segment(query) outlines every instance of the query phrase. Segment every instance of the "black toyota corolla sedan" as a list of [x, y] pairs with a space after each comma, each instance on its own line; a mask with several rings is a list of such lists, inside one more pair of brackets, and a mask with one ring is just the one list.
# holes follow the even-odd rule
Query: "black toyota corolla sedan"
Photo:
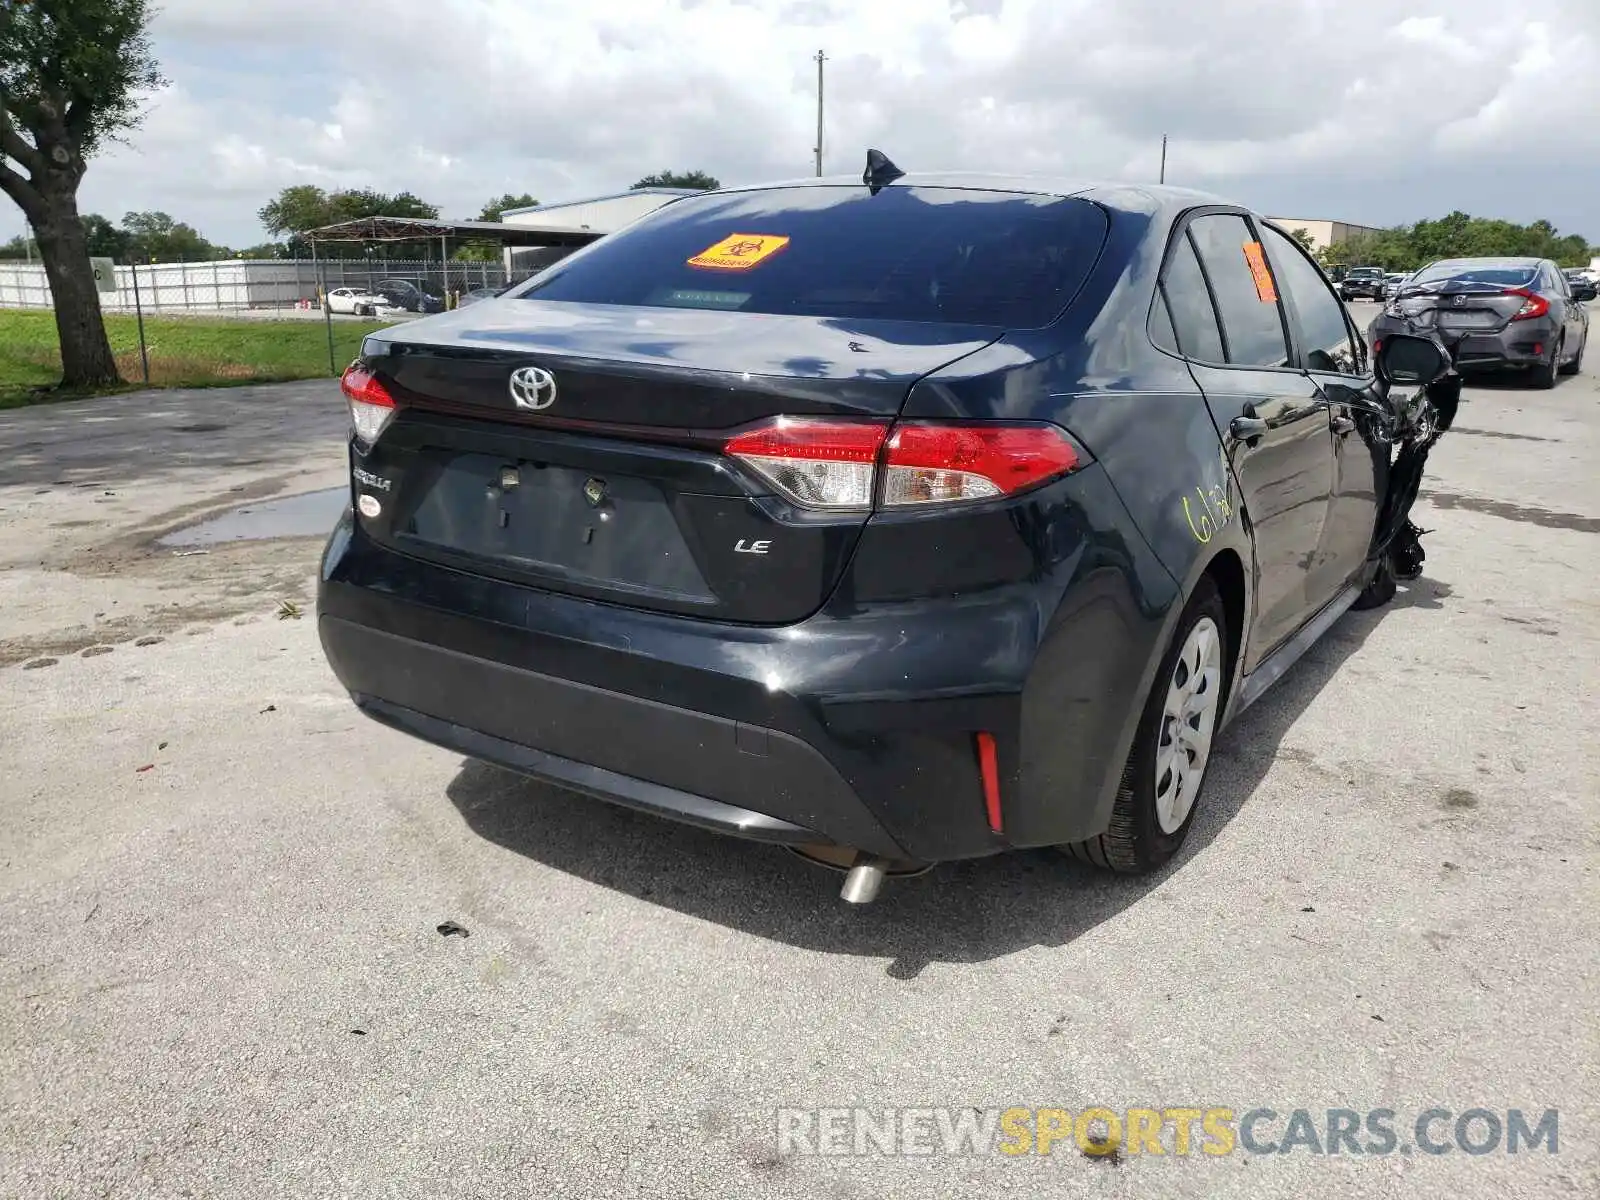
[[851, 866], [845, 898], [868, 900], [885, 873], [1024, 847], [1060, 845], [1105, 868], [1146, 871], [1174, 854], [1193, 821], [1215, 736], [1382, 575], [1375, 535], [1391, 462], [1385, 400], [1362, 339], [1322, 272], [1285, 233], [1242, 209], [1196, 192], [868, 170], [868, 176], [736, 189], [689, 196], [570, 256], [500, 297], [372, 335], [341, 382], [349, 403], [352, 506], [325, 549], [319, 596], [320, 638], [337, 676], [366, 714], [421, 739], [612, 802]]

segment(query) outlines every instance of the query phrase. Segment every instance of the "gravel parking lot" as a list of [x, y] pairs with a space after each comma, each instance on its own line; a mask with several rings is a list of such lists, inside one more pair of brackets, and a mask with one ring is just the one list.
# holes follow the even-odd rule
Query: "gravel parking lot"
[[[941, 867], [858, 911], [836, 901], [837, 877], [785, 854], [632, 815], [463, 761], [358, 718], [322, 661], [311, 606], [319, 539], [298, 537], [178, 549], [159, 537], [239, 505], [341, 484], [345, 414], [332, 383], [130, 395], [0, 415], [0, 1040], [0, 1196], [797, 1196], [1593, 1196], [1600, 1193], [1596, 916], [1600, 614], [1600, 378], [1591, 372], [1539, 393], [1509, 383], [1475, 386], [1429, 466], [1427, 572], [1383, 611], [1352, 614], [1224, 737], [1194, 834], [1176, 864], [1148, 880], [1111, 879], [1050, 852]], [[779, 1151], [777, 1108], [1272, 1108], [1257, 1137], [1280, 1141], [1291, 1111], [1395, 1109], [1403, 1143], [1419, 1110], [1559, 1110], [1559, 1153], [1193, 1154], [1086, 1156], [1068, 1139], [1047, 1155], [822, 1156]]]

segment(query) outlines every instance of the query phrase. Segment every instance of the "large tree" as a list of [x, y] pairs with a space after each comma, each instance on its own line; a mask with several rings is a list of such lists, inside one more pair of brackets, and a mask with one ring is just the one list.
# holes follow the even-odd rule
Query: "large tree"
[[140, 118], [140, 94], [163, 84], [147, 33], [151, 12], [148, 0], [0, 0], [0, 188], [21, 208], [34, 231], [53, 297], [65, 386], [87, 386], [118, 382], [117, 368], [107, 340], [92, 268], [86, 230], [77, 208], [77, 193], [90, 159], [98, 148], [134, 127]]
[[661, 171], [644, 177], [632, 185], [632, 190], [648, 187], [661, 187], [703, 190], [715, 190], [721, 187], [720, 180], [698, 169], [686, 172]]
[[[432, 219], [438, 217], [439, 209], [406, 190], [392, 195], [366, 189], [337, 190], [330, 193], [313, 185], [296, 185], [286, 188], [257, 212], [260, 220], [271, 235], [287, 236], [290, 253], [298, 255], [306, 250], [304, 232], [327, 225], [372, 216], [388, 216]], [[332, 257], [360, 257], [363, 253], [361, 246], [333, 243], [322, 252]]]

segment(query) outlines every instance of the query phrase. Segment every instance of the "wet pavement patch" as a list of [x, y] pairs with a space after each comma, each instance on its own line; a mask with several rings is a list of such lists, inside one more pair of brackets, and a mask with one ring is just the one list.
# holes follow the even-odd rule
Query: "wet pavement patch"
[[1449, 433], [1485, 437], [1497, 439], [1539, 442], [1554, 442], [1558, 439], [1520, 433], [1451, 426]]
[[1549, 528], [1600, 534], [1600, 518], [1519, 505], [1507, 502], [1426, 489], [1421, 495], [1435, 506], [1442, 509], [1459, 509], [1487, 514]]
[[325, 536], [330, 532], [349, 503], [349, 490], [340, 487], [247, 504], [217, 517], [171, 533], [160, 539], [158, 545], [173, 547], [209, 546], [239, 541]]

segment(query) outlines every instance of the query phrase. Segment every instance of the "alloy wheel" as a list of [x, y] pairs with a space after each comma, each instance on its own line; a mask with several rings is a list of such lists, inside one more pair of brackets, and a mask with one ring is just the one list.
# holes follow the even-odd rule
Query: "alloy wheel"
[[1222, 635], [1216, 624], [1208, 615], [1197, 621], [1188, 635], [1174, 665], [1163, 710], [1156, 748], [1155, 801], [1157, 820], [1163, 833], [1172, 834], [1183, 826], [1194, 806], [1209, 758], [1222, 690]]

